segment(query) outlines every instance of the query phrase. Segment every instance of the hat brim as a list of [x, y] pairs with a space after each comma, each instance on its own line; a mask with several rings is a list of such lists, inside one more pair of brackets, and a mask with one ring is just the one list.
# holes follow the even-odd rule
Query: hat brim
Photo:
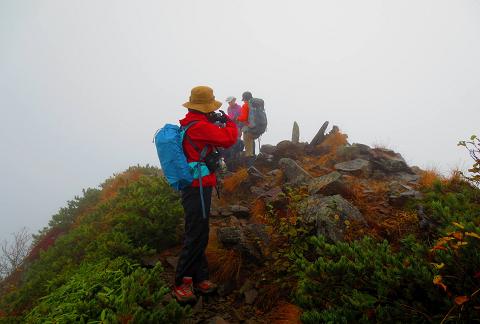
[[183, 107], [190, 109], [196, 110], [205, 113], [209, 113], [214, 111], [218, 109], [222, 106], [222, 103], [218, 101], [215, 100], [209, 103], [197, 103], [187, 102], [183, 104]]

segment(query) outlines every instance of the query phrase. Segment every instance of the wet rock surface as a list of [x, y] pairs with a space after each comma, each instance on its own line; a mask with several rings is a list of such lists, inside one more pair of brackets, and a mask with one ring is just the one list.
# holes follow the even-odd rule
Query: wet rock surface
[[324, 197], [318, 195], [314, 195], [309, 197], [303, 202], [299, 204], [300, 211], [303, 221], [310, 224], [315, 224], [317, 235], [323, 235], [334, 242], [343, 240], [346, 228], [353, 222], [360, 222], [366, 224], [364, 217], [356, 207], [339, 195]]
[[282, 158], [279, 162], [279, 166], [285, 175], [287, 181], [293, 185], [299, 185], [310, 181], [313, 177], [299, 165], [293, 160], [289, 158]]

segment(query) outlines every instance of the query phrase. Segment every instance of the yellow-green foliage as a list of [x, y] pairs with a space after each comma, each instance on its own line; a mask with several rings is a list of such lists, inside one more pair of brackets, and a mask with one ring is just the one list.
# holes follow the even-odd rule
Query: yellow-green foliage
[[[0, 298], [0, 311], [21, 321], [42, 298], [42, 302], [34, 313], [36, 317], [46, 313], [42, 310], [51, 308], [49, 301], [62, 299], [70, 300], [81, 309], [79, 298], [70, 287], [76, 287], [77, 283], [72, 283], [73, 278], [89, 277], [88, 271], [93, 277], [100, 261], [109, 263], [107, 277], [117, 269], [111, 268], [120, 263], [107, 261], [121, 258], [128, 260], [121, 264], [137, 264], [143, 256], [160, 251], [178, 242], [176, 229], [183, 214], [178, 195], [172, 190], [163, 178], [159, 176], [159, 170], [151, 167], [135, 167], [106, 181], [102, 186], [102, 190], [92, 189], [84, 191], [84, 197], [77, 197], [53, 217], [49, 227], [43, 230], [36, 238], [36, 254], [30, 258], [29, 264], [16, 288]], [[55, 309], [71, 310], [68, 305], [58, 304]], [[103, 290], [102, 282], [99, 277], [98, 285], [91, 289]], [[133, 295], [134, 300], [141, 300], [145, 297]], [[98, 319], [99, 313], [86, 313]], [[136, 271], [123, 273], [127, 278]], [[52, 233], [56, 233], [52, 240]]]

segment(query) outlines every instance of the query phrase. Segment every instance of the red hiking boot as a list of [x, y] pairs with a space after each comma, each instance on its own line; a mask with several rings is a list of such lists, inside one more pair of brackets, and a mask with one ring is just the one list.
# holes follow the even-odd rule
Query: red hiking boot
[[175, 286], [174, 291], [175, 296], [178, 302], [187, 302], [196, 300], [196, 297], [193, 292], [193, 281], [191, 277], [184, 277], [183, 280], [182, 284], [179, 286]]
[[208, 280], [204, 280], [199, 283], [195, 285], [195, 289], [199, 291], [200, 293], [205, 294], [211, 293], [215, 291], [217, 289], [217, 285]]

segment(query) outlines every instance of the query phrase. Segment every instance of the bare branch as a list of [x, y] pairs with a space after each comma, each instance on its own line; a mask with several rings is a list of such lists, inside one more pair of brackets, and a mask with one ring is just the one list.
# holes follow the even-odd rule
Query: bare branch
[[22, 264], [24, 260], [28, 255], [31, 248], [32, 236], [25, 227], [17, 232], [12, 234], [14, 239], [9, 243], [6, 239], [1, 243], [0, 250], [0, 278], [4, 278], [8, 276], [18, 269], [19, 269]]

